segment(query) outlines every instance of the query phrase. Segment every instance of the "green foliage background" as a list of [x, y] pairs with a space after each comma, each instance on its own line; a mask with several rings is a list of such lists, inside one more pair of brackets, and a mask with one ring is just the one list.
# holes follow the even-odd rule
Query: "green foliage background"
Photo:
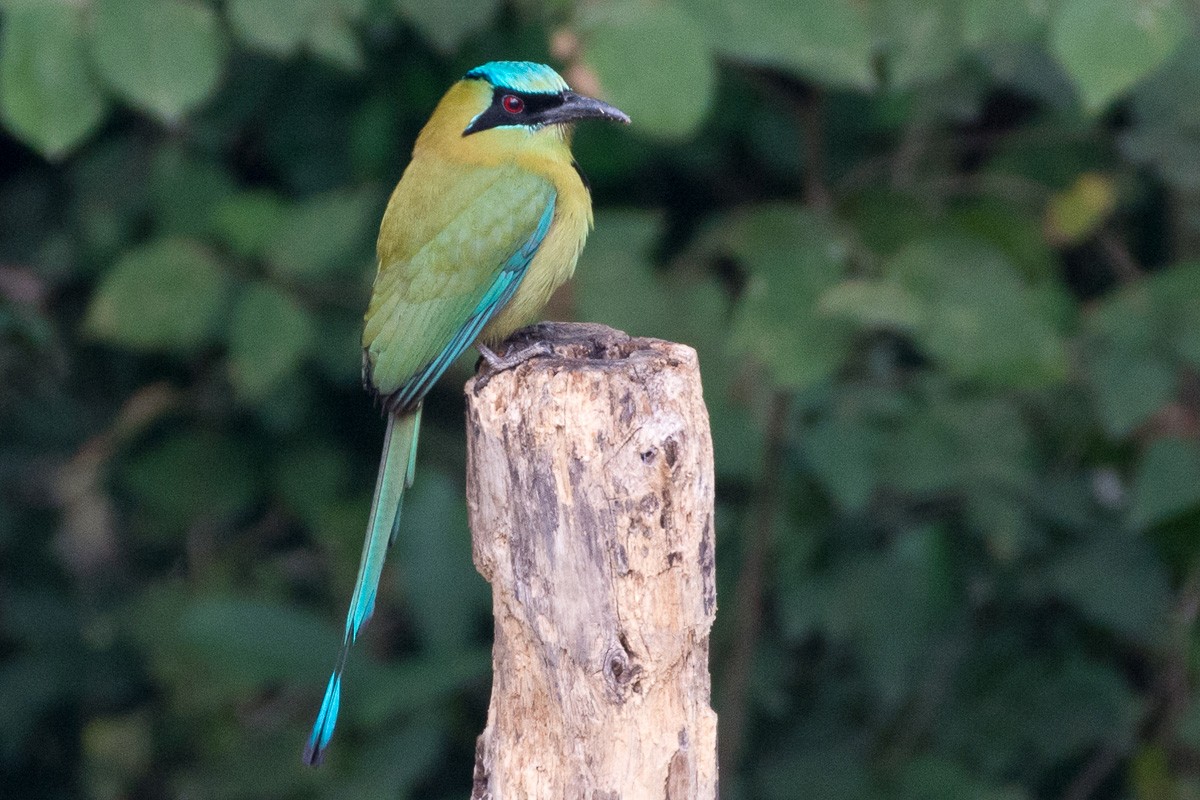
[[490, 685], [488, 588], [472, 570], [463, 504], [462, 383], [472, 366], [466, 358], [429, 398], [418, 475], [376, 617], [351, 669], [343, 722], [325, 769], [303, 769], [299, 752], [333, 658], [360, 545], [383, 426], [358, 384], [358, 334], [381, 207], [437, 97], [470, 66], [499, 57], [550, 60], [582, 91], [599, 91], [634, 117], [631, 129], [583, 128], [575, 151], [593, 181], [598, 223], [574, 283], [547, 312], [694, 344], [700, 355], [717, 448], [720, 610], [711, 658], [721, 727], [722, 795], [736, 800], [1200, 798], [1200, 708], [1194, 697], [1200, 542], [1200, 55], [1196, 5], [1176, 0], [189, 0], [0, 0], [0, 795], [36, 798], [466, 798]]

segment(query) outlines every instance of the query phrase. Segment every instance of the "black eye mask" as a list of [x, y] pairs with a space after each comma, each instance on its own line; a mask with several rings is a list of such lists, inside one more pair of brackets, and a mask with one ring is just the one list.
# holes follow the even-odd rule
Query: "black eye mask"
[[[463, 133], [464, 136], [492, 128], [504, 126], [522, 126], [537, 127], [557, 121], [553, 116], [553, 110], [563, 106], [565, 99], [565, 94], [529, 93], [521, 92], [495, 87], [492, 102], [486, 110], [476, 118]], [[515, 97], [521, 101], [522, 109], [516, 113], [506, 110], [504, 101], [505, 97]]]

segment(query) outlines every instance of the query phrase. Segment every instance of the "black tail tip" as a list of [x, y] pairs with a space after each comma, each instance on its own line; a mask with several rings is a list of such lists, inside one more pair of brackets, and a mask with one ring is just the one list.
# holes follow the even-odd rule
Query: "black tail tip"
[[316, 767], [320, 766], [323, 762], [325, 754], [325, 748], [318, 747], [314, 745], [310, 744], [305, 747], [302, 757], [303, 761], [307, 766]]

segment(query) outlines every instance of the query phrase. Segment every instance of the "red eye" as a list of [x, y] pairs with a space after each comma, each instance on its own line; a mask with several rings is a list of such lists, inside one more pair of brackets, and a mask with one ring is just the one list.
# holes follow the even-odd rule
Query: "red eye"
[[503, 96], [501, 102], [505, 111], [511, 114], [520, 114], [524, 109], [524, 101], [516, 95], [509, 94]]

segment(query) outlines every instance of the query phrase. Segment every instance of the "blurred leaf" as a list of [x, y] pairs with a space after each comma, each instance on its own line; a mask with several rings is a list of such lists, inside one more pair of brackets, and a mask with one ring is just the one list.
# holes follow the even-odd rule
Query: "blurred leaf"
[[1194, 127], [1200, 115], [1200, 40], [1193, 31], [1188, 40], [1178, 47], [1174, 54], [1140, 84], [1131, 99], [1132, 112], [1139, 122], [1176, 127]]
[[1200, 747], [1200, 698], [1192, 697], [1178, 724], [1178, 735], [1182, 742], [1188, 746], [1194, 748]]
[[315, 415], [319, 414], [320, 398], [317, 386], [310, 379], [306, 370], [295, 369], [282, 376], [272, 388], [253, 403], [253, 409], [257, 418], [272, 438], [290, 436], [312, 427]]
[[417, 478], [404, 500], [404, 527], [396, 544], [406, 587], [406, 604], [412, 609], [415, 623], [423, 643], [432, 653], [445, 654], [465, 651], [470, 647], [472, 636], [488, 613], [490, 593], [486, 584], [474, 569], [471, 557], [471, 543], [462, 488], [444, 473], [427, 467], [418, 470]]
[[1194, 156], [1200, 147], [1200, 133], [1174, 127], [1160, 127], [1138, 126], [1124, 135], [1120, 141], [1121, 152], [1133, 162], [1152, 165], [1165, 180], [1177, 187], [1193, 191], [1200, 189], [1200, 161]]
[[1137, 529], [1144, 529], [1166, 521], [1200, 505], [1200, 443], [1180, 439], [1165, 438], [1155, 440], [1142, 456], [1133, 484], [1130, 518]]
[[[222, 728], [209, 722], [204, 728], [191, 730], [194, 751], [198, 751], [196, 757], [172, 769], [171, 790], [181, 797], [203, 797], [207, 800], [283, 800], [294, 797], [312, 797], [314, 784], [329, 783], [331, 770], [327, 767], [323, 775], [313, 770], [298, 770], [298, 743], [303, 743], [308, 732], [297, 727], [282, 727], [274, 718], [280, 716], [278, 708], [269, 708], [265, 711], [273, 718], [270, 723], [240, 724], [236, 736], [222, 736]], [[227, 694], [217, 712], [222, 720], [240, 719], [229, 712]], [[204, 721], [212, 720], [211, 705]]]
[[1112, 179], [1106, 175], [1094, 173], [1084, 173], [1069, 189], [1052, 195], [1046, 210], [1045, 223], [1047, 238], [1057, 246], [1073, 246], [1090, 237], [1106, 223], [1116, 206], [1116, 188]]
[[215, 91], [223, 69], [225, 46], [216, 17], [209, 6], [177, 0], [95, 0], [94, 5], [92, 54], [100, 74], [115, 91], [134, 105], [155, 115], [167, 122], [175, 122], [186, 113], [207, 100]]
[[304, 280], [317, 280], [331, 277], [335, 273], [357, 277], [370, 264], [367, 249], [369, 233], [376, 225], [379, 213], [375, 192], [359, 190], [331, 192], [310, 197], [288, 211], [286, 218], [274, 233], [267, 248], [268, 261], [274, 272], [281, 277]]
[[78, 633], [79, 621], [76, 603], [48, 588], [39, 590], [9, 591], [1, 607], [3, 631], [14, 640], [38, 649], [57, 646], [66, 641], [74, 644]]
[[1018, 800], [1023, 794], [1016, 792], [1011, 794], [1000, 790], [990, 790], [973, 779], [971, 772], [962, 765], [938, 756], [923, 756], [906, 765], [902, 772], [897, 793], [889, 796], [889, 800], [962, 800], [967, 797], [976, 800]]
[[364, 665], [363, 677], [360, 681], [361, 702], [349, 711], [361, 725], [375, 727], [381, 725], [392, 716], [416, 712], [446, 695], [460, 691], [465, 685], [485, 683], [492, 664], [491, 648], [477, 647], [470, 650], [411, 658], [395, 666]]
[[636, 0], [614, 0], [600, 5], [587, 5], [580, 24], [584, 62], [596, 72], [606, 98], [628, 114], [635, 128], [665, 139], [688, 138], [701, 123], [711, 104], [716, 79], [714, 66], [703, 34], [693, 19], [673, 5], [641, 3]]
[[831, 227], [803, 208], [780, 205], [755, 208], [732, 216], [716, 225], [714, 235], [728, 252], [744, 264], [749, 275], [744, 295], [735, 309], [730, 343], [736, 353], [754, 356], [770, 369], [775, 380], [785, 388], [805, 388], [831, 377], [847, 355], [850, 331], [843, 321], [815, 314], [818, 297], [841, 278], [848, 252], [845, 242]]
[[830, 595], [830, 623], [832, 631], [848, 638], [863, 659], [863, 663], [883, 702], [889, 706], [899, 701], [920, 677], [922, 668], [928, 663], [938, 629], [946, 621], [951, 597], [945, 538], [938, 530], [929, 527], [898, 537], [884, 552], [859, 558], [831, 578], [827, 591]]
[[102, 717], [91, 720], [83, 730], [83, 743], [85, 765], [90, 784], [97, 787], [99, 794], [115, 798], [125, 795], [153, 760], [153, 720], [147, 711], [119, 716]]
[[337, 782], [321, 795], [326, 800], [389, 800], [410, 797], [413, 787], [435, 767], [445, 748], [443, 738], [430, 730], [427, 724], [404, 725], [399, 731], [379, 730], [359, 752], [348, 775], [339, 775]]
[[[936, 734], [946, 740], [945, 746], [965, 751], [988, 764], [990, 773], [1033, 775], [1104, 743], [1123, 746], [1134, 735], [1138, 712], [1137, 700], [1120, 673], [1102, 663], [1088, 660], [1080, 653], [1037, 654], [1027, 651], [1014, 652], [1011, 645], [1000, 658], [995, 652], [981, 653], [957, 678], [957, 708], [945, 717]], [[1003, 637], [995, 637], [993, 647], [1000, 646]]]
[[323, 512], [345, 489], [349, 480], [349, 467], [345, 453], [331, 447], [313, 443], [305, 446], [290, 448], [280, 453], [273, 466], [272, 485], [287, 507], [299, 516], [313, 529], [319, 528]]
[[868, 89], [876, 83], [872, 66], [872, 40], [861, 5], [847, 0], [755, 0], [734, 3], [723, 0], [693, 0], [693, 4], [713, 46], [723, 54], [739, 60], [793, 69], [803, 75], [839, 86]]
[[63, 156], [95, 130], [107, 113], [107, 104], [91, 79], [84, 51], [83, 28], [78, 10], [66, 3], [48, 2], [17, 6], [6, 12], [0, 39], [0, 117], [11, 132], [52, 160]]
[[1176, 790], [1176, 783], [1167, 753], [1163, 747], [1147, 744], [1138, 749], [1133, 755], [1129, 781], [1136, 798], [1147, 800], [1154, 798], [1174, 798], [1184, 796]]
[[1200, 304], [1195, 303], [1195, 298], [1200, 295], [1200, 262], [1193, 261], [1157, 271], [1143, 282], [1150, 295], [1156, 318], [1154, 326], [1147, 324], [1160, 338], [1159, 343], [1184, 365], [1200, 366]]
[[1037, 539], [1021, 499], [1032, 490], [1034, 481], [1029, 432], [1019, 413], [1009, 404], [998, 399], [966, 399], [934, 385], [910, 397], [903, 414], [886, 426], [879, 425], [886, 433], [874, 468], [880, 472], [879, 479], [893, 492], [923, 500], [952, 497], [962, 504], [970, 531], [985, 541], [993, 558], [1010, 562]]
[[1026, 386], [1050, 385], [1066, 378], [1066, 353], [1062, 339], [1004, 256], [984, 244], [970, 240], [941, 238], [914, 243], [897, 254], [887, 265], [887, 275], [926, 304], [927, 311], [917, 337], [921, 346], [956, 376], [1003, 385]]
[[[970, 201], [955, 209], [952, 218], [957, 227], [970, 237], [979, 239], [999, 249], [1022, 274], [1026, 281], [1032, 285], [1042, 284], [1057, 280], [1059, 267], [1056, 254], [1046, 240], [1043, 223], [1024, 208], [1007, 200], [984, 198]], [[1066, 293], [1059, 293], [1060, 305], [1071, 310], [1075, 307]]]
[[150, 191], [146, 178], [150, 166], [146, 147], [136, 139], [124, 137], [95, 144], [72, 161], [76, 178], [76, 193], [73, 210], [90, 260], [89, 276], [101, 265], [111, 262], [138, 234], [148, 211]]
[[878, 465], [883, 437], [863, 421], [833, 418], [819, 422], [809, 430], [804, 442], [804, 449], [818, 479], [834, 496], [841, 506], [851, 512], [861, 512], [870, 500], [879, 479]]
[[314, 54], [343, 67], [355, 69], [363, 64], [358, 41], [349, 23], [363, 13], [366, 0], [339, 0], [333, 3], [322, 0], [229, 0], [226, 6], [232, 28], [237, 36], [256, 48], [280, 57], [290, 57], [306, 45]]
[[1101, 421], [1109, 434], [1115, 437], [1125, 436], [1166, 404], [1174, 394], [1177, 380], [1173, 370], [1159, 360], [1144, 352], [1131, 352], [1116, 350], [1095, 352], [1089, 360], [1088, 379], [1095, 394]]
[[1043, 537], [1028, 511], [1024, 498], [1003, 489], [998, 490], [987, 486], [968, 486], [965, 501], [965, 517], [971, 528], [981, 536], [987, 545], [989, 556], [998, 563], [1015, 564], [1019, 558], [1035, 548]]
[[157, 226], [156, 233], [165, 236], [190, 236], [198, 238], [210, 236], [213, 229], [212, 218], [216, 209], [238, 195], [238, 188], [232, 175], [221, 164], [192, 156], [181, 147], [165, 146], [155, 152], [151, 165], [150, 188]]
[[1138, 643], [1151, 645], [1161, 640], [1165, 634], [1171, 606], [1171, 593], [1165, 566], [1148, 543], [1139, 537], [1110, 535], [1091, 539], [1063, 555], [1053, 569], [1052, 582], [1063, 598], [1095, 623], [1120, 636]]
[[[376, 93], [361, 103], [353, 116], [349, 142], [351, 163], [354, 167], [354, 176], [373, 176], [387, 173], [391, 165], [401, 160], [400, 154], [403, 147], [401, 143], [400, 122], [396, 114], [394, 98], [381, 93]], [[431, 109], [438, 100], [435, 96], [429, 100]]]
[[350, 496], [343, 498], [330, 498], [321, 504], [311, 531], [315, 539], [331, 553], [331, 567], [335, 572], [335, 585], [341, 587], [344, 593], [349, 594], [355, 580], [372, 496], [370, 492], [374, 479], [366, 479], [360, 484], [352, 485]]
[[1132, 114], [1135, 122], [1118, 139], [1121, 153], [1134, 162], [1151, 165], [1164, 180], [1174, 186], [1192, 191], [1200, 189], [1200, 161], [1194, 156], [1200, 146], [1200, 128], [1196, 123], [1200, 115], [1200, 44], [1194, 35], [1177, 49], [1173, 57], [1141, 83], [1132, 97]]
[[987, 166], [987, 172], [997, 180], [1006, 181], [1015, 177], [1019, 179], [1018, 185], [1025, 182], [1031, 187], [1048, 187], [1061, 190], [1069, 189], [1083, 172], [1104, 172], [1108, 165], [1095, 147], [1080, 143], [1075, 136], [1049, 139], [1005, 142], [998, 145]]
[[962, 456], [952, 430], [937, 414], [912, 414], [889, 439], [883, 466], [888, 472], [890, 483], [901, 491], [918, 495], [935, 494], [955, 487], [962, 469]]
[[315, 343], [314, 357], [318, 367], [326, 378], [340, 385], [361, 387], [362, 353], [362, 317], [357, 314], [330, 314], [320, 317], [319, 324], [321, 335]]
[[332, 667], [341, 639], [340, 632], [317, 615], [294, 608], [258, 600], [211, 596], [195, 598], [186, 606], [178, 622], [180, 642], [194, 662], [220, 679], [228, 692], [246, 692], [263, 688], [266, 684], [277, 681], [298, 682], [315, 682]]
[[216, 237], [236, 254], [244, 258], [263, 258], [269, 244], [276, 236], [286, 217], [286, 211], [283, 201], [274, 194], [258, 191], [243, 191], [222, 200], [214, 207], [211, 216], [211, 227]]
[[0, 699], [6, 712], [0, 716], [0, 757], [9, 762], [27, 745], [29, 736], [42, 717], [61, 705], [73, 694], [79, 691], [82, 677], [79, 670], [72, 668], [68, 660], [58, 653], [41, 654], [20, 654], [7, 658], [0, 666]]
[[1103, 298], [1091, 312], [1088, 322], [1090, 331], [1110, 345], [1139, 350], [1149, 349], [1165, 332], [1165, 320], [1159, 318], [1158, 310], [1155, 306], [1154, 277], [1120, 288]]
[[911, 406], [891, 424], [879, 467], [891, 489], [916, 498], [952, 498], [960, 504], [968, 530], [983, 540], [992, 559], [1010, 563], [1037, 544], [1041, 534], [1030, 518], [1027, 499], [1036, 486], [1035, 462], [1029, 427], [1019, 409], [1002, 397], [979, 397], [933, 380], [909, 398]]
[[1122, 0], [1064, 0], [1055, 7], [1051, 39], [1053, 52], [1073, 77], [1085, 108], [1092, 113], [1100, 112], [1112, 100], [1163, 63], [1183, 40], [1191, 25], [1179, 4], [1172, 0], [1151, 3]]
[[378, 10], [376, 0], [331, 0], [326, 3], [327, 10], [338, 18], [347, 22], [360, 19]]
[[821, 295], [817, 304], [818, 311], [823, 315], [848, 319], [865, 328], [881, 328], [909, 332], [918, 328], [924, 317], [924, 306], [902, 286], [893, 283], [858, 280], [847, 280], [832, 286]]
[[296, 52], [303, 43], [328, 3], [324, 0], [227, 0], [226, 9], [231, 26], [236, 34], [251, 45], [278, 56], [288, 56]]
[[942, 222], [916, 198], [904, 194], [888, 191], [872, 190], [857, 195], [847, 209], [850, 221], [866, 247], [879, 256], [889, 256], [904, 245], [916, 239], [931, 236], [942, 229]]
[[963, 396], [948, 392], [936, 393], [931, 404], [933, 412], [943, 419], [955, 435], [964, 454], [969, 460], [970, 480], [1016, 494], [1024, 493], [1033, 482], [1035, 458], [1034, 437], [1022, 407], [1002, 395]]
[[1050, 6], [1038, 0], [968, 0], [965, 6], [964, 19], [964, 37], [967, 43], [976, 47], [986, 47], [999, 42], [1026, 41], [1040, 38], [1045, 31], [1049, 17]]
[[870, 6], [874, 31], [884, 42], [887, 82], [893, 87], [906, 88], [938, 79], [950, 72], [962, 54], [962, 4], [957, 0], [874, 0]]
[[247, 400], [260, 399], [297, 367], [309, 349], [317, 332], [311, 316], [292, 299], [267, 284], [259, 282], [245, 288], [235, 304], [230, 328], [228, 332], [230, 377], [239, 394]]
[[799, 750], [794, 750], [785, 758], [776, 757], [769, 760], [764, 766], [752, 796], [766, 800], [795, 800], [800, 797], [827, 800], [861, 800], [872, 797], [868, 758], [853, 743], [825, 742]]
[[223, 515], [243, 510], [258, 498], [261, 480], [254, 457], [245, 444], [237, 439], [206, 430], [190, 430], [175, 434], [130, 457], [121, 474], [122, 481], [144, 509], [154, 514], [166, 533], [173, 534], [186, 528], [194, 518], [203, 515]]
[[[1052, 109], [1069, 113], [1078, 108], [1078, 99], [1074, 83], [1064, 67], [1041, 42], [1002, 40], [991, 40], [979, 54], [988, 71], [1000, 85], [1007, 87]], [[1050, 5], [1038, 3], [1041, 13], [1049, 13]]]
[[600, 322], [634, 335], [665, 336], [663, 318], [656, 312], [662, 309], [659, 302], [669, 293], [657, 278], [651, 259], [651, 252], [662, 232], [662, 220], [658, 215], [647, 211], [626, 210], [605, 212], [598, 215], [597, 223], [581, 256], [576, 276], [580, 317], [588, 321]]
[[428, 41], [441, 51], [448, 53], [456, 49], [466, 37], [481, 30], [491, 22], [501, 7], [501, 0], [449, 0], [433, 3], [416, 0], [395, 0], [397, 7]]
[[313, 53], [329, 62], [350, 70], [363, 68], [363, 57], [357, 36], [345, 21], [329, 17], [319, 20], [312, 31], [309, 40], [310, 47]]
[[1200, 306], [1195, 306], [1185, 311], [1177, 322], [1178, 326], [1174, 340], [1174, 347], [1179, 358], [1188, 363], [1195, 369], [1200, 369]]
[[180, 239], [164, 239], [128, 252], [105, 275], [91, 300], [84, 324], [89, 333], [107, 341], [142, 350], [190, 351], [209, 341], [224, 310], [229, 289], [229, 279], [206, 251], [189, 241]]
[[1111, 294], [1098, 304], [1087, 319], [1084, 358], [1088, 370], [1086, 376], [1095, 396], [1102, 423], [1112, 436], [1124, 436], [1166, 405], [1174, 395], [1178, 384], [1177, 359], [1186, 359], [1186, 353], [1172, 354], [1173, 344], [1186, 344], [1188, 326], [1196, 305], [1189, 300], [1200, 288], [1200, 265], [1181, 265], [1157, 273]]

